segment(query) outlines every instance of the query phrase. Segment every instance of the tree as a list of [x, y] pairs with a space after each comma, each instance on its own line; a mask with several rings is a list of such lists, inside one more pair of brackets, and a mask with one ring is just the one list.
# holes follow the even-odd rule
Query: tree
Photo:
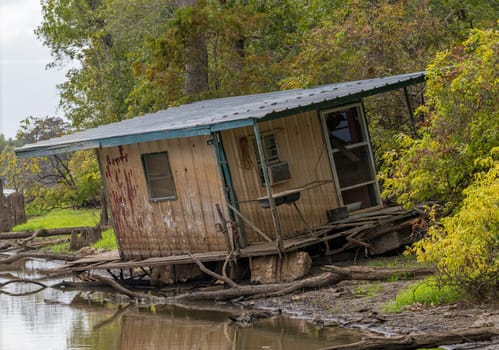
[[385, 155], [392, 166], [385, 179], [385, 194], [395, 195], [402, 203], [407, 204], [422, 201], [434, 201], [443, 206], [444, 210], [439, 212], [441, 206], [434, 206], [432, 212], [434, 223], [430, 228], [428, 237], [417, 243], [413, 249], [421, 261], [435, 263], [446, 278], [446, 283], [454, 284], [478, 301], [487, 298], [497, 300], [499, 285], [499, 123], [499, 78], [497, 70], [499, 50], [499, 30], [473, 30], [468, 39], [451, 50], [440, 52], [429, 66], [425, 106], [419, 108], [425, 123], [415, 139], [403, 134], [398, 139], [403, 146], [401, 154], [390, 153]]
[[449, 211], [455, 208], [463, 198], [463, 190], [471, 184], [475, 174], [488, 170], [486, 164], [479, 160], [489, 157], [491, 149], [498, 146], [498, 129], [499, 121], [497, 59], [499, 51], [498, 31], [492, 29], [484, 31], [475, 30], [464, 43], [456, 46], [452, 50], [440, 52], [428, 69], [427, 80], [426, 104], [418, 110], [423, 123], [416, 139], [404, 134], [399, 135], [398, 140], [403, 147], [400, 153], [388, 153], [383, 156], [391, 166], [385, 175], [385, 194], [394, 196], [407, 205], [423, 201], [437, 201], [448, 207]]
[[[61, 205], [76, 207], [82, 207], [97, 206], [100, 201], [100, 192], [102, 185], [96, 160], [93, 152], [83, 152], [25, 159], [15, 158], [14, 147], [7, 147], [0, 155], [0, 176], [4, 177], [7, 186], [25, 194], [28, 212], [32, 214]], [[17, 144], [31, 143], [66, 134], [71, 131], [68, 124], [60, 118], [49, 117], [45, 118], [29, 117], [21, 122], [21, 127], [17, 134]]]

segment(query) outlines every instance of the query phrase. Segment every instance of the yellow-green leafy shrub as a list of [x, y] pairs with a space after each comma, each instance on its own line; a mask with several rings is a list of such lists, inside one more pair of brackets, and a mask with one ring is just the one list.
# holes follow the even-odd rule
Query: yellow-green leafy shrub
[[[453, 216], [441, 219], [441, 225], [437, 225], [430, 228], [428, 238], [416, 243], [414, 247], [420, 261], [436, 263], [440, 271], [446, 275], [451, 283], [460, 287], [469, 295], [478, 300], [485, 298], [496, 300], [499, 295], [499, 161], [495, 161], [493, 167], [485, 174], [478, 175], [476, 182], [469, 186], [464, 192], [465, 197], [462, 205]], [[492, 153], [499, 154], [499, 148], [495, 148]]]

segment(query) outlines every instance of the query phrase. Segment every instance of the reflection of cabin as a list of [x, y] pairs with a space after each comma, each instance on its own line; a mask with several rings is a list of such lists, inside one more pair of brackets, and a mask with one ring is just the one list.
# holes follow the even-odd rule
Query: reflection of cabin
[[[362, 102], [362, 98], [419, 83], [424, 80], [423, 72], [381, 78], [328, 85], [320, 87], [200, 101], [30, 145], [17, 149], [16, 153], [23, 157], [41, 156], [85, 149], [96, 149], [112, 214], [115, 231], [122, 259], [141, 259], [190, 253], [225, 251], [227, 247], [220, 216], [238, 223], [241, 247], [264, 241], [266, 236], [282, 245], [282, 241], [326, 224], [334, 209], [344, 207], [351, 212], [378, 208], [382, 205], [376, 180], [373, 158]], [[220, 205], [221, 215], [217, 212], [216, 204]]]
[[173, 306], [157, 306], [157, 314], [153, 315], [147, 312], [129, 312], [121, 318], [119, 341], [117, 349], [124, 350], [149, 349], [204, 349], [208, 350], [255, 349], [279, 349], [296, 350], [316, 348], [322, 348], [327, 346], [345, 344], [360, 340], [362, 333], [357, 330], [352, 330], [328, 327], [323, 329], [305, 320], [301, 320], [281, 317], [274, 317], [261, 320], [250, 327], [238, 327], [227, 320], [227, 314], [220, 312], [213, 312], [202, 310], [188, 310]]

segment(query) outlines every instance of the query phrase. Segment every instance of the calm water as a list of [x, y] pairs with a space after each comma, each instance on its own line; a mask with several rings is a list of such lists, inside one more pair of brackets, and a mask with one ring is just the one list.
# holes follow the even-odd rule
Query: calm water
[[[360, 339], [360, 334], [354, 331], [341, 329], [320, 328], [303, 320], [278, 317], [263, 320], [249, 327], [238, 327], [228, 319], [228, 314], [222, 311], [215, 311], [223, 308], [215, 304], [209, 305], [210, 311], [167, 305], [146, 306], [130, 305], [117, 305], [111, 302], [112, 295], [99, 292], [63, 292], [51, 289], [46, 289], [41, 292], [25, 296], [11, 296], [0, 294], [0, 350], [59, 349], [111, 349], [130, 350], [153, 349], [273, 349], [299, 350], [318, 349], [322, 347], [353, 342]], [[0, 270], [0, 284], [14, 277], [29, 278], [38, 277], [32, 268], [46, 268], [51, 266], [38, 262], [27, 262], [24, 269], [15, 271]], [[23, 284], [13, 284], [2, 289], [12, 293], [21, 293], [39, 288], [34, 286]], [[43, 283], [51, 285], [58, 281], [43, 281]]]

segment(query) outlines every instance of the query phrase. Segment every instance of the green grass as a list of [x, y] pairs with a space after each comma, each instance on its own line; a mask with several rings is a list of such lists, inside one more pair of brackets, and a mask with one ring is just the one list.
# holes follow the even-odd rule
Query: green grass
[[382, 257], [378, 258], [368, 261], [367, 265], [371, 267], [394, 268], [411, 268], [422, 267], [423, 265], [417, 262], [415, 254], [407, 255], [399, 255], [391, 257]]
[[41, 229], [47, 229], [82, 226], [94, 226], [99, 222], [100, 212], [98, 209], [82, 209], [78, 210], [64, 209], [57, 209], [51, 211], [44, 215], [38, 216], [30, 217], [26, 223], [18, 226], [14, 227], [13, 231], [31, 231]]
[[92, 247], [98, 249], [112, 250], [116, 250], [117, 248], [116, 240], [114, 234], [114, 230], [112, 229], [107, 229], [102, 232], [102, 239], [93, 244]]
[[382, 286], [376, 283], [367, 283], [365, 284], [361, 284], [355, 287], [354, 291], [353, 292], [356, 298], [357, 297], [367, 297], [371, 298], [375, 296], [380, 292], [382, 291]]
[[[100, 213], [99, 209], [82, 209], [78, 210], [64, 209], [57, 209], [49, 212], [44, 215], [30, 217], [26, 223], [15, 227], [13, 231], [32, 231], [40, 229], [48, 229], [69, 227], [94, 226], [99, 223]], [[102, 239], [93, 244], [92, 247], [98, 249], [112, 250], [117, 249], [113, 228], [102, 231]], [[49, 245], [43, 250], [59, 254], [70, 253], [69, 242]]]
[[429, 277], [421, 282], [413, 284], [406, 289], [398, 293], [395, 300], [387, 304], [383, 307], [383, 311], [388, 312], [399, 312], [408, 306], [417, 303], [425, 305], [436, 305], [455, 302], [463, 299], [464, 297], [463, 293], [455, 287], [448, 285], [438, 283], [435, 277]]

